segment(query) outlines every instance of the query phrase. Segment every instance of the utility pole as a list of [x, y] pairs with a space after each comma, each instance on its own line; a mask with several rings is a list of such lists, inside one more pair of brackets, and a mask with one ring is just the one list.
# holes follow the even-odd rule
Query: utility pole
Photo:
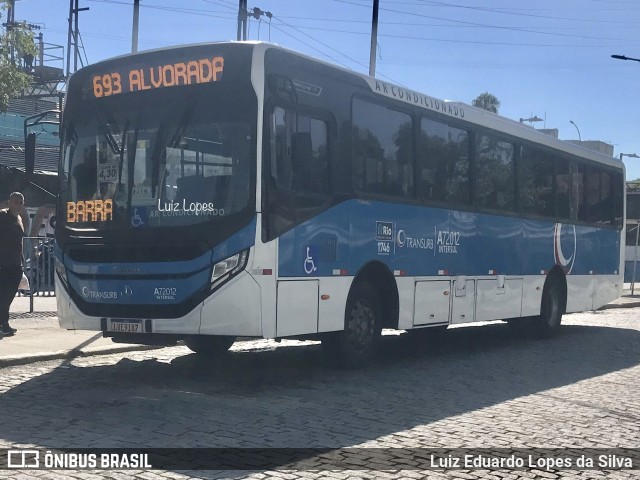
[[247, 0], [239, 0], [238, 20], [237, 37], [237, 41], [246, 40], [247, 34]]
[[71, 73], [71, 48], [73, 43], [74, 59], [74, 73], [77, 69], [77, 66], [79, 54], [79, 47], [78, 43], [79, 39], [78, 14], [81, 11], [88, 11], [89, 7], [79, 8], [79, 0], [70, 0], [69, 18], [68, 19], [69, 24], [68, 31], [67, 54], [66, 76], [68, 77]]
[[132, 53], [136, 53], [138, 49], [138, 38], [139, 16], [139, 0], [134, 0], [133, 20], [132, 37]]
[[[10, 0], [8, 7], [6, 29], [8, 35], [13, 30], [15, 19], [15, 0]], [[10, 42], [10, 58], [13, 65], [15, 61], [15, 53], [14, 42]]]
[[371, 43], [370, 48], [370, 59], [369, 74], [371, 77], [375, 77], [376, 63], [377, 41], [378, 18], [379, 0], [374, 0], [373, 6], [372, 23]]

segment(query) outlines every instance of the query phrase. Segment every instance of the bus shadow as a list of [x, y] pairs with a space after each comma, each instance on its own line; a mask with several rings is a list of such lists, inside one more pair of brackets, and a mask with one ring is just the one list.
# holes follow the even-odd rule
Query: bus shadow
[[144, 361], [122, 360], [116, 364], [81, 367], [66, 365], [12, 388], [0, 396], [0, 412], [11, 412], [2, 419], [2, 436], [8, 443], [54, 447], [340, 447], [351, 446], [457, 415], [638, 365], [640, 361], [640, 332], [629, 329], [567, 325], [557, 337], [543, 341], [517, 336], [505, 324], [453, 329], [436, 339], [418, 342], [409, 334], [384, 336], [380, 355], [364, 370], [339, 370], [324, 366], [319, 345], [288, 346], [260, 351], [236, 350], [217, 362], [190, 353], [165, 361], [150, 352]]

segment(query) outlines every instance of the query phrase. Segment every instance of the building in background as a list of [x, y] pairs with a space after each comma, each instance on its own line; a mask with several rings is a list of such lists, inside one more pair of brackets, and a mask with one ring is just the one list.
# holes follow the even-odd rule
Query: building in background
[[587, 140], [583, 141], [579, 140], [567, 140], [567, 142], [572, 143], [597, 152], [613, 157], [614, 151], [614, 146], [606, 142], [601, 141], [597, 140]]
[[[61, 110], [63, 93], [60, 87], [66, 82], [63, 68], [64, 50], [62, 46], [45, 43], [41, 32], [35, 39], [38, 55], [34, 58], [20, 60], [23, 70], [31, 75], [31, 81], [29, 87], [20, 98], [10, 99], [7, 111], [0, 114], [0, 208], [14, 190], [25, 194], [26, 210], [22, 216], [26, 219], [25, 230], [29, 236], [52, 236], [55, 223], [55, 204], [57, 192], [57, 173], [60, 154], [59, 113], [46, 113]], [[35, 155], [33, 169], [33, 174], [27, 174], [25, 167], [25, 132], [35, 135]]]

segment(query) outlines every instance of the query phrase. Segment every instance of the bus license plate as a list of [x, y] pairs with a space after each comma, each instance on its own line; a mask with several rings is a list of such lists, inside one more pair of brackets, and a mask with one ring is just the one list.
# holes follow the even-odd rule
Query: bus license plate
[[141, 320], [115, 319], [110, 320], [110, 326], [109, 331], [115, 332], [128, 333], [142, 333], [142, 324]]

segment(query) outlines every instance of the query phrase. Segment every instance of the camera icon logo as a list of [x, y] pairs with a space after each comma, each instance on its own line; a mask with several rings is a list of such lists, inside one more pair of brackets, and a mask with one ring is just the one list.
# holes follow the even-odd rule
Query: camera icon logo
[[13, 450], [9, 449], [7, 453], [7, 467], [11, 469], [30, 469], [39, 468], [40, 464], [39, 456], [40, 452], [37, 450], [22, 449], [18, 450]]

